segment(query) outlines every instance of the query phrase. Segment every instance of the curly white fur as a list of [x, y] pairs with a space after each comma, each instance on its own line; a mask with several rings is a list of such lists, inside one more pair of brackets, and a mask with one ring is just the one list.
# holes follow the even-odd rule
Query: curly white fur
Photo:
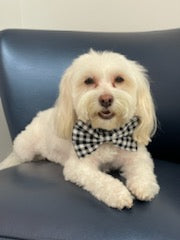
[[[65, 73], [61, 81], [60, 88], [60, 94], [54, 107], [45, 111], [39, 113], [26, 128], [15, 139], [12, 154], [0, 164], [0, 169], [17, 165], [21, 163], [34, 160], [38, 156], [63, 165], [65, 179], [73, 182], [77, 184], [93, 194], [96, 198], [102, 201], [111, 207], [121, 209], [125, 207], [130, 208], [133, 203], [133, 195], [140, 200], [151, 200], [159, 192], [159, 188], [154, 171], [154, 167], [152, 159], [145, 146], [147, 145], [155, 131], [156, 127], [156, 118], [153, 101], [151, 96], [150, 89], [146, 74], [146, 70], [141, 65], [134, 61], [129, 60], [124, 56], [117, 53], [109, 52], [96, 52], [92, 50], [89, 53], [82, 55], [74, 61]], [[93, 127], [103, 128], [108, 130], [119, 127], [130, 120], [134, 115], [138, 115], [140, 119], [140, 124], [135, 131], [134, 138], [138, 143], [138, 152], [133, 152], [125, 151], [111, 144], [104, 143], [99, 149], [84, 158], [78, 159], [74, 151], [71, 141], [72, 128], [76, 120], [80, 119], [86, 122], [90, 122]], [[105, 94], [113, 97], [113, 103], [108, 108], [108, 112], [113, 113], [113, 117], [109, 119], [105, 119], [98, 114], [104, 109], [99, 102], [99, 98]], [[126, 180], [126, 186], [119, 180], [114, 178], [101, 169], [106, 168], [121, 169]], [[93, 81], [89, 84], [84, 83], [89, 77]], [[118, 76], [122, 78], [123, 82], [115, 82]]]

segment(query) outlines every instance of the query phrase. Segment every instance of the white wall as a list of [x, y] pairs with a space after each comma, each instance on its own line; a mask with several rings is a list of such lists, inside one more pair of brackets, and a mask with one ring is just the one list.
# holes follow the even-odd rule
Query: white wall
[[[180, 0], [0, 0], [0, 29], [13, 28], [49, 29], [62, 30], [102, 31], [141, 31], [156, 30], [174, 28], [180, 28]], [[6, 123], [4, 117], [0, 102], [0, 162], [11, 150], [11, 145]]]
[[180, 27], [180, 0], [0, 0], [0, 29], [9, 28], [26, 28], [68, 30], [113, 31], [141, 31], [172, 28]]

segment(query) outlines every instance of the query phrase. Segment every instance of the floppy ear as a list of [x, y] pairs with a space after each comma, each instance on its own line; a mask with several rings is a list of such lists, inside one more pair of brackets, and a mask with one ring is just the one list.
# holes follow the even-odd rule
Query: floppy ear
[[138, 83], [137, 90], [137, 100], [136, 111], [136, 115], [140, 117], [140, 123], [134, 133], [134, 139], [139, 143], [146, 145], [151, 141], [151, 137], [153, 136], [155, 132], [157, 127], [157, 123], [153, 98], [152, 98], [149, 84], [146, 73], [146, 70], [140, 65], [138, 65], [139, 71], [136, 76], [137, 78], [137, 85]]
[[75, 113], [73, 108], [72, 91], [72, 87], [71, 83], [72, 73], [71, 67], [67, 69], [60, 83], [59, 97], [58, 98], [55, 105], [55, 119], [54, 117], [55, 123], [55, 127], [58, 136], [65, 139], [69, 139], [71, 138], [72, 130], [75, 120]]

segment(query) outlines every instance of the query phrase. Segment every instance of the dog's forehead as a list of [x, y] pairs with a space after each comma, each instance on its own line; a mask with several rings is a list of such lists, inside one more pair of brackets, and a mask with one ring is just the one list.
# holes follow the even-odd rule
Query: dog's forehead
[[98, 52], [92, 51], [94, 52], [91, 52], [84, 54], [77, 58], [75, 60], [76, 63], [85, 63], [83, 62], [92, 63], [107, 64], [112, 63], [123, 62], [127, 62], [128, 60], [125, 56], [119, 53], [105, 51], [103, 52]]
[[118, 53], [103, 51], [105, 52], [97, 52], [93, 51], [86, 54], [84, 54], [74, 60], [74, 66], [79, 69], [84, 69], [86, 72], [86, 69], [94, 71], [95, 69], [100, 71], [102, 70], [106, 70], [110, 69], [112, 72], [114, 68], [115, 71], [123, 71], [124, 69], [127, 71], [129, 65], [128, 61], [130, 61], [123, 55]]

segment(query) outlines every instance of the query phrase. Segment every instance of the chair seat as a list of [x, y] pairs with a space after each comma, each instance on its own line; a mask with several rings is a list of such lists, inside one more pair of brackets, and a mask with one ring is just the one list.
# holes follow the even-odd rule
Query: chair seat
[[96, 240], [143, 240], [180, 240], [180, 188], [176, 188], [179, 184], [180, 169], [178, 164], [166, 161], [159, 160], [155, 160], [155, 169], [161, 188], [159, 195], [151, 202], [134, 201], [134, 205], [132, 209], [126, 209], [121, 211], [110, 208], [97, 200], [89, 193], [77, 186], [64, 180], [61, 166], [47, 161], [35, 162], [23, 164], [0, 172], [0, 239], [16, 239], [49, 240]]

